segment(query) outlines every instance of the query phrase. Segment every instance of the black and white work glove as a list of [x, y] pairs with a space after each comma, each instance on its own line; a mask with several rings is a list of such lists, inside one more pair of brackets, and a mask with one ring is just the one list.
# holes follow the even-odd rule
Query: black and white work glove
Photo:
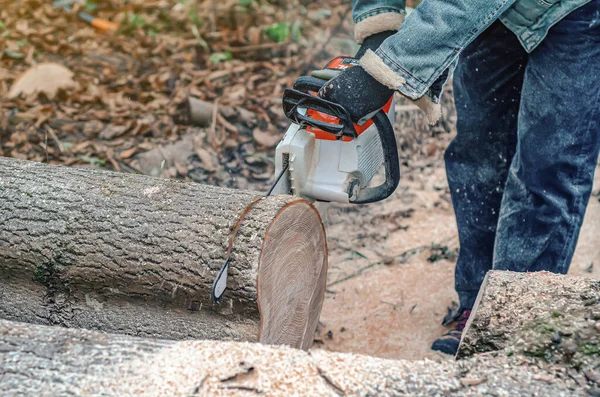
[[[393, 95], [394, 91], [378, 81], [365, 71], [361, 66], [357, 65], [347, 69], [327, 82], [321, 89], [318, 94], [320, 97], [339, 104], [343, 106], [349, 113], [353, 122], [358, 123], [363, 121], [369, 118], [386, 104]], [[380, 46], [383, 41], [396, 32], [394, 31], [385, 31], [370, 36], [365, 39], [355, 57], [359, 59], [369, 50], [374, 51]]]
[[358, 65], [345, 70], [341, 73], [327, 82], [319, 91], [318, 95], [323, 98], [335, 103], [339, 104], [347, 110], [353, 123], [360, 124], [371, 117], [380, 109], [385, 105], [394, 94], [393, 90], [382, 84], [366, 72], [361, 66]]

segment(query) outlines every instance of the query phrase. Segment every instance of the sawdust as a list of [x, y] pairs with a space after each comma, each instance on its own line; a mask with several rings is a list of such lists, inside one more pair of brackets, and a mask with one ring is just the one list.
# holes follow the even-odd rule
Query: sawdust
[[385, 360], [367, 356], [319, 351], [306, 352], [283, 346], [267, 346], [259, 344], [212, 341], [168, 341], [145, 339], [81, 330], [16, 323], [0, 320], [0, 341], [3, 347], [0, 351], [0, 371], [4, 376], [0, 386], [0, 395], [19, 395], [188, 396], [244, 396], [253, 395], [276, 396], [441, 396], [482, 396], [486, 395], [507, 396], [517, 395], [562, 396], [583, 395], [584, 389], [558, 367], [549, 366], [542, 368], [516, 357], [485, 355], [459, 362], [447, 361], [437, 363], [430, 360]]
[[[432, 263], [427, 260], [431, 253], [431, 244], [456, 248], [457, 244], [453, 215], [450, 204], [439, 197], [441, 193], [432, 187], [443, 185], [445, 176], [442, 168], [430, 168], [426, 173], [414, 175], [415, 181], [405, 181], [403, 186], [388, 201], [378, 204], [376, 210], [346, 217], [346, 221], [332, 225], [332, 217], [323, 219], [328, 225], [328, 237], [335, 242], [330, 243], [330, 284], [376, 260], [385, 259], [409, 251], [406, 255], [396, 258], [389, 265], [381, 264], [347, 281], [329, 287], [322, 315], [321, 340], [326, 348], [338, 351], [348, 351], [388, 358], [438, 358], [437, 354], [429, 350], [429, 342], [445, 330], [440, 324], [448, 306], [456, 299], [453, 289], [453, 261], [442, 259]], [[356, 228], [372, 236], [337, 242], [338, 238], [342, 240], [350, 218], [354, 218]], [[398, 213], [410, 209], [414, 210], [408, 218], [398, 219]], [[382, 221], [369, 223], [372, 213], [377, 213]], [[368, 258], [347, 251], [348, 246]], [[389, 232], [385, 230], [390, 224], [399, 226]], [[420, 186], [424, 181], [429, 187]]]

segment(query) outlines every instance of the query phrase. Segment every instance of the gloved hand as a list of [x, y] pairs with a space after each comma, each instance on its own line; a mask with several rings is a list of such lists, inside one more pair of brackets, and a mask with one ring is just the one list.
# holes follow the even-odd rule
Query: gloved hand
[[376, 51], [385, 40], [397, 32], [389, 30], [371, 35], [363, 40], [361, 46], [355, 56], [356, 59], [360, 59], [366, 52], [368, 50]]
[[[318, 95], [323, 98], [342, 105], [349, 113], [353, 122], [358, 123], [363, 118], [367, 119], [384, 106], [395, 92], [393, 90], [382, 84], [372, 77], [360, 66], [354, 66], [341, 73], [327, 82], [319, 92]], [[396, 32], [394, 31], [384, 31], [370, 36], [365, 39], [355, 57], [359, 59], [369, 50], [375, 51], [380, 46], [383, 41]]]
[[[318, 96], [341, 105], [348, 110], [353, 122], [359, 124], [368, 119], [384, 106], [396, 90], [405, 84], [404, 79], [396, 74], [371, 50], [367, 50], [366, 55], [361, 58], [360, 65], [354, 66], [345, 70], [325, 83], [319, 91]], [[430, 124], [435, 124], [441, 116], [440, 98], [442, 87], [447, 78], [449, 72], [448, 68], [431, 86], [426, 94], [416, 99], [405, 96], [424, 112], [425, 116]]]
[[394, 91], [378, 81], [365, 71], [361, 66], [357, 65], [345, 70], [341, 73], [327, 82], [317, 93], [320, 97], [341, 105], [349, 112], [352, 122], [359, 124], [363, 121], [369, 118], [386, 104], [393, 95]]

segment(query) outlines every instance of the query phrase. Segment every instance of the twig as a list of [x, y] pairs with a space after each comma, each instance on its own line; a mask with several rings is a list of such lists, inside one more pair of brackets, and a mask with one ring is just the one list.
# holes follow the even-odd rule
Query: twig
[[205, 381], [208, 377], [208, 375], [205, 375], [200, 381], [198, 384], [194, 389], [192, 393], [193, 394], [198, 394], [200, 391]]
[[45, 128], [47, 131], [55, 141], [60, 152], [62, 154], [64, 150], [64, 148], [61, 142], [55, 132], [54, 129], [47, 124], [44, 124]]
[[121, 168], [122, 166], [126, 172], [131, 173], [143, 174], [139, 169], [131, 165], [124, 162], [120, 164]]
[[45, 148], [45, 155], [46, 163], [48, 163], [48, 142], [47, 144], [48, 131], [49, 130], [45, 129], [45, 140], [44, 144]]
[[383, 305], [384, 304], [392, 306], [393, 310], [396, 310], [398, 306], [399, 307], [403, 307], [404, 305], [404, 303], [398, 303], [398, 304], [382, 300], [380, 301]]
[[344, 282], [353, 278], [361, 274], [363, 271], [375, 266], [380, 263], [382, 263], [382, 261], [378, 261], [370, 264], [361, 268], [355, 272], [339, 280], [337, 280], [329, 284], [329, 288], [337, 284]]
[[115, 169], [118, 173], [121, 170], [119, 165], [117, 161], [115, 160], [114, 155], [114, 151], [111, 147], [111, 149], [108, 149], [105, 154], [106, 154], [107, 159]]
[[586, 385], [578, 379], [572, 374], [570, 370], [567, 370], [567, 375], [577, 383], [580, 387], [584, 387]]
[[[373, 267], [384, 263], [391, 258], [386, 258], [381, 260], [371, 263], [359, 269], [353, 273], [341, 279], [335, 281], [327, 285], [329, 288], [337, 284], [344, 282], [362, 274], [366, 270]], [[394, 259], [399, 258], [404, 258], [398, 263], [402, 264], [406, 263], [406, 260], [411, 256], [432, 247], [431, 243], [430, 245], [424, 245], [407, 250], [397, 255], [390, 257]], [[442, 240], [440, 244], [451, 240], [456, 236], [450, 236], [449, 238]]]
[[226, 128], [225, 129], [231, 133], [236, 134], [238, 133], [238, 128], [236, 127], [228, 121], [219, 113], [217, 113], [217, 121], [222, 125]]
[[218, 99], [216, 99], [214, 103], [213, 109], [211, 126], [209, 132], [210, 130], [210, 140], [213, 147], [215, 147], [216, 131], [217, 118], [218, 106]]
[[225, 46], [224, 49], [232, 53], [236, 53], [243, 52], [259, 50], [275, 48], [282, 48], [290, 43], [264, 43], [262, 44], [250, 45], [237, 47]]
[[[379, 260], [363, 267], [359, 269], [353, 273], [341, 279], [335, 281], [329, 284], [328, 287], [341, 283], [360, 275], [366, 270], [375, 266], [381, 264], [385, 262], [384, 260]], [[430, 247], [429, 245], [424, 245], [426, 246], [422, 246], [407, 250], [400, 254], [394, 256], [391, 258], [405, 257], [403, 256], [415, 254], [422, 250], [426, 249]], [[404, 263], [403, 261], [399, 263]]]
[[264, 392], [261, 390], [253, 387], [241, 385], [225, 385], [220, 387], [227, 389], [236, 389], [240, 390], [249, 391], [259, 394], [261, 394]]
[[198, 43], [207, 53], [211, 51], [206, 41], [202, 38], [196, 25], [191, 25], [191, 30], [193, 34], [198, 42]]
[[323, 372], [319, 366], [315, 364], [315, 368], [316, 367], [319, 374], [325, 381], [328, 385], [332, 387], [338, 395], [345, 396], [346, 394], [344, 390], [336, 384]]

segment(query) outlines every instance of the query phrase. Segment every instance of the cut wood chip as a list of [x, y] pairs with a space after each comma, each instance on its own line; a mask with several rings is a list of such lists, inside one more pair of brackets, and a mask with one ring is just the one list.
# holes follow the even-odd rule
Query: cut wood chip
[[253, 131], [253, 137], [256, 142], [260, 145], [264, 147], [269, 148], [273, 147], [277, 145], [281, 138], [280, 134], [273, 134], [270, 132], [261, 130], [260, 128], [255, 128]]
[[202, 144], [200, 137], [196, 136], [194, 139], [193, 144], [194, 150], [200, 160], [205, 171], [210, 172], [214, 172], [216, 169], [211, 156], [209, 152], [201, 146]]
[[464, 378], [460, 378], [460, 381], [463, 385], [468, 386], [476, 386], [481, 384], [485, 382], [487, 380], [485, 379], [476, 378], [462, 377]]
[[14, 98], [21, 94], [26, 95], [43, 92], [49, 99], [53, 99], [61, 88], [66, 90], [76, 88], [77, 84], [73, 79], [74, 73], [67, 68], [57, 63], [43, 63], [32, 67], [19, 77], [12, 86], [8, 94], [9, 98]]
[[99, 137], [101, 139], [110, 140], [121, 136], [125, 134], [132, 126], [135, 122], [130, 122], [125, 125], [109, 125], [100, 132]]
[[134, 155], [137, 151], [137, 147], [134, 147], [127, 150], [125, 150], [118, 155], [119, 159], [124, 160], [122, 159], [127, 159]]

